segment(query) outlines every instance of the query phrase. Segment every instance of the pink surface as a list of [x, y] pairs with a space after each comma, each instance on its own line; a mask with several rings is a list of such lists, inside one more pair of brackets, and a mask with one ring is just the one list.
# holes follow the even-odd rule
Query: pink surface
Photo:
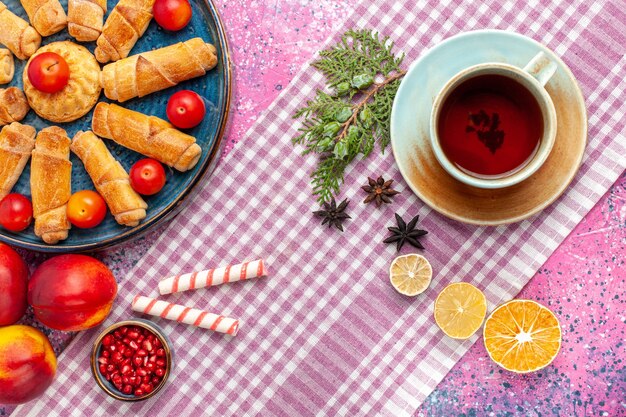
[[[624, 308], [626, 293], [624, 255], [626, 248], [626, 176], [622, 175], [614, 186], [568, 237], [521, 293], [519, 297], [537, 300], [550, 307], [557, 315], [564, 331], [563, 347], [554, 364], [545, 371], [526, 376], [513, 375], [502, 371], [490, 361], [480, 340], [454, 368], [418, 411], [418, 415], [625, 415], [626, 381], [625, 323]], [[272, 1], [218, 0], [217, 4], [229, 33], [236, 80], [226, 154], [256, 119], [335, 30], [349, 12], [350, 4], [347, 0]], [[113, 269], [119, 279], [123, 277], [160, 234], [155, 230], [144, 238], [98, 255]], [[50, 337], [58, 352], [69, 341], [70, 335], [54, 331]], [[26, 256], [33, 267], [44, 259], [41, 255], [31, 253]]]

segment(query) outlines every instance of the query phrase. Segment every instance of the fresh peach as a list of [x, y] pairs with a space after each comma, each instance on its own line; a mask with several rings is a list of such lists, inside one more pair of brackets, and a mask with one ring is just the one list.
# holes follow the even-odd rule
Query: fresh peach
[[103, 263], [89, 256], [71, 254], [53, 257], [41, 264], [33, 274], [29, 283], [28, 294], [28, 301], [33, 307], [35, 315], [44, 325], [54, 329], [66, 331], [81, 331], [98, 325], [108, 316], [117, 292], [117, 285], [114, 275]]
[[52, 382], [55, 375], [57, 363], [55, 354], [46, 336], [40, 331], [30, 326], [18, 325], [14, 325], [0, 328], [0, 404], [20, 404], [31, 400], [42, 394]]
[[27, 266], [19, 254], [6, 244], [0, 242], [0, 326], [13, 324], [19, 320], [25, 313], [27, 306], [27, 292], [29, 271]]

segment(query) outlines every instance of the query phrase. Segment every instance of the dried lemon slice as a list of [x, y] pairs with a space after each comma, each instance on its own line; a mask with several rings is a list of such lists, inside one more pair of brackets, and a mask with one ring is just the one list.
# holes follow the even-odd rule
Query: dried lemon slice
[[432, 267], [426, 258], [417, 254], [410, 254], [396, 257], [390, 267], [390, 281], [394, 288], [400, 293], [409, 296], [415, 296], [425, 291], [430, 284], [432, 276]]
[[468, 283], [460, 282], [451, 284], [442, 290], [435, 301], [434, 312], [435, 321], [445, 334], [456, 339], [466, 339], [473, 335], [482, 325], [486, 312], [487, 307], [485, 296], [479, 289]]
[[532, 300], [512, 300], [496, 308], [487, 319], [483, 333], [485, 347], [491, 359], [499, 365], [512, 372], [521, 373], [533, 372], [543, 368], [551, 363], [558, 353], [561, 345], [561, 331], [559, 322], [555, 315], [547, 308]]

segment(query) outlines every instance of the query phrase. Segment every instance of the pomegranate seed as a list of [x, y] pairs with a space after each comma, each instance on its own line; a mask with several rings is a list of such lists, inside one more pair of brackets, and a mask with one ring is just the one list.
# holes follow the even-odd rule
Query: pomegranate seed
[[160, 359], [155, 362], [155, 363], [157, 367], [163, 368], [165, 365], [165, 361], [161, 359]]
[[143, 377], [142, 380], [143, 383], [149, 383], [151, 378], [149, 375], [147, 375]]
[[163, 348], [159, 348], [158, 350], [157, 348], [156, 355], [159, 357], [164, 357], [165, 355], [165, 350]]
[[116, 364], [121, 362], [123, 359], [123, 358], [122, 354], [118, 351], [119, 352], [115, 352], [111, 357], [111, 361]]
[[161, 341], [157, 338], [154, 340], [154, 344], [157, 348], [161, 348], [162, 346], [162, 345]]
[[102, 339], [102, 345], [107, 346], [111, 345], [113, 342], [113, 336], [112, 336], [109, 334]]
[[140, 356], [142, 357], [147, 355], [148, 353], [143, 349], [138, 349], [136, 353], [138, 355], [136, 356]]
[[144, 340], [142, 344], [143, 349], [144, 349], [149, 352], [150, 352], [153, 350], [153, 346], [150, 340]]
[[143, 359], [143, 366], [145, 367], [147, 365], [148, 361], [149, 358], [146, 355]]
[[157, 356], [155, 355], [153, 355], [149, 357], [149, 362], [154, 363], [156, 362], [157, 358]]
[[99, 364], [99, 369], [100, 373], [104, 375], [107, 374], [107, 366], [103, 364], [101, 364], [100, 366]]
[[163, 377], [165, 373], [165, 370], [162, 368], [157, 368], [154, 372], [154, 374], [158, 377]]
[[126, 336], [130, 339], [136, 340], [138, 338], [139, 334], [137, 331], [133, 330], [132, 330], [128, 332]]
[[130, 339], [126, 337], [125, 337], [122, 339], [122, 343], [127, 346], [130, 342]]
[[130, 366], [131, 364], [131, 358], [128, 358], [124, 359], [121, 363], [122, 366], [126, 365]]
[[149, 373], [145, 370], [147, 369], [140, 368], [136, 370], [136, 374], [139, 376], [145, 376]]
[[123, 377], [122, 375], [122, 383], [125, 384], [125, 385], [130, 383], [130, 379], [129, 376], [124, 375]]
[[110, 373], [114, 371], [115, 370], [115, 366], [113, 364], [109, 364], [108, 366], [107, 364], [106, 371]]
[[121, 354], [122, 354], [127, 350], [126, 346], [122, 345], [121, 344], [118, 348], [118, 352]]
[[105, 378], [108, 382], [109, 380], [110, 382], [111, 378], [109, 374], [105, 374]]
[[125, 327], [120, 328], [120, 333], [124, 335], [129, 331], [127, 330], [129, 330], [127, 326], [123, 326]]
[[146, 337], [142, 334], [141, 334], [136, 338], [138, 339], [136, 339], [138, 343], [141, 343], [145, 338]]
[[101, 354], [101, 356], [106, 357], [104, 358], [109, 358], [110, 354], [110, 351], [108, 350], [103, 350]]
[[117, 339], [121, 339], [122, 337], [121, 331], [117, 330], [113, 332], [113, 336]]
[[153, 388], [151, 384], [147, 383], [141, 385], [140, 388], [143, 389], [146, 394], [152, 392], [153, 390]]
[[155, 369], [155, 364], [151, 362], [147, 363], [149, 364], [146, 364], [145, 368], [149, 371], [151, 372], [152, 371]]
[[151, 379], [151, 383], [156, 386], [157, 385], [160, 383], [161, 379], [159, 376], [155, 376]]
[[138, 389], [135, 389], [134, 394], [136, 396], [143, 396], [144, 394], [143, 390], [139, 389], [141, 388], [136, 388]]
[[141, 366], [143, 361], [143, 359], [139, 356], [134, 356], [132, 360], [133, 364], [137, 366]]
[[111, 352], [115, 352], [117, 350], [117, 346], [116, 345], [112, 345], [108, 347], [108, 350]]
[[106, 357], [102, 357], [102, 355], [98, 360], [99, 363], [102, 364], [107, 365], [108, 363], [108, 359]]
[[133, 355], [133, 351], [131, 349], [127, 349], [123, 352], [123, 356], [127, 358], [129, 358]]
[[121, 371], [122, 375], [126, 375], [128, 374], [132, 371], [132, 367], [129, 365], [123, 365], [121, 369]]
[[128, 345], [131, 349], [136, 350], [140, 347], [139, 346], [135, 340], [131, 340], [128, 344]]
[[128, 395], [132, 393], [133, 386], [132, 388], [132, 386], [127, 384], [128, 385], [124, 385], [124, 388], [123, 386], [122, 391], [123, 393]]

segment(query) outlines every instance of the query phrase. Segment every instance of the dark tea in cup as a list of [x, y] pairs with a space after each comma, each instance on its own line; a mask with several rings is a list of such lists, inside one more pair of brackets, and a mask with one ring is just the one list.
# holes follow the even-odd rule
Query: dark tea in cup
[[496, 74], [484, 74], [467, 79], [452, 90], [444, 100], [437, 123], [437, 132], [441, 148], [448, 159], [461, 170], [470, 175], [478, 177], [496, 177], [509, 175], [521, 169], [535, 156], [544, 133], [544, 122], [540, 106], [533, 94], [522, 84], [507, 76]]

